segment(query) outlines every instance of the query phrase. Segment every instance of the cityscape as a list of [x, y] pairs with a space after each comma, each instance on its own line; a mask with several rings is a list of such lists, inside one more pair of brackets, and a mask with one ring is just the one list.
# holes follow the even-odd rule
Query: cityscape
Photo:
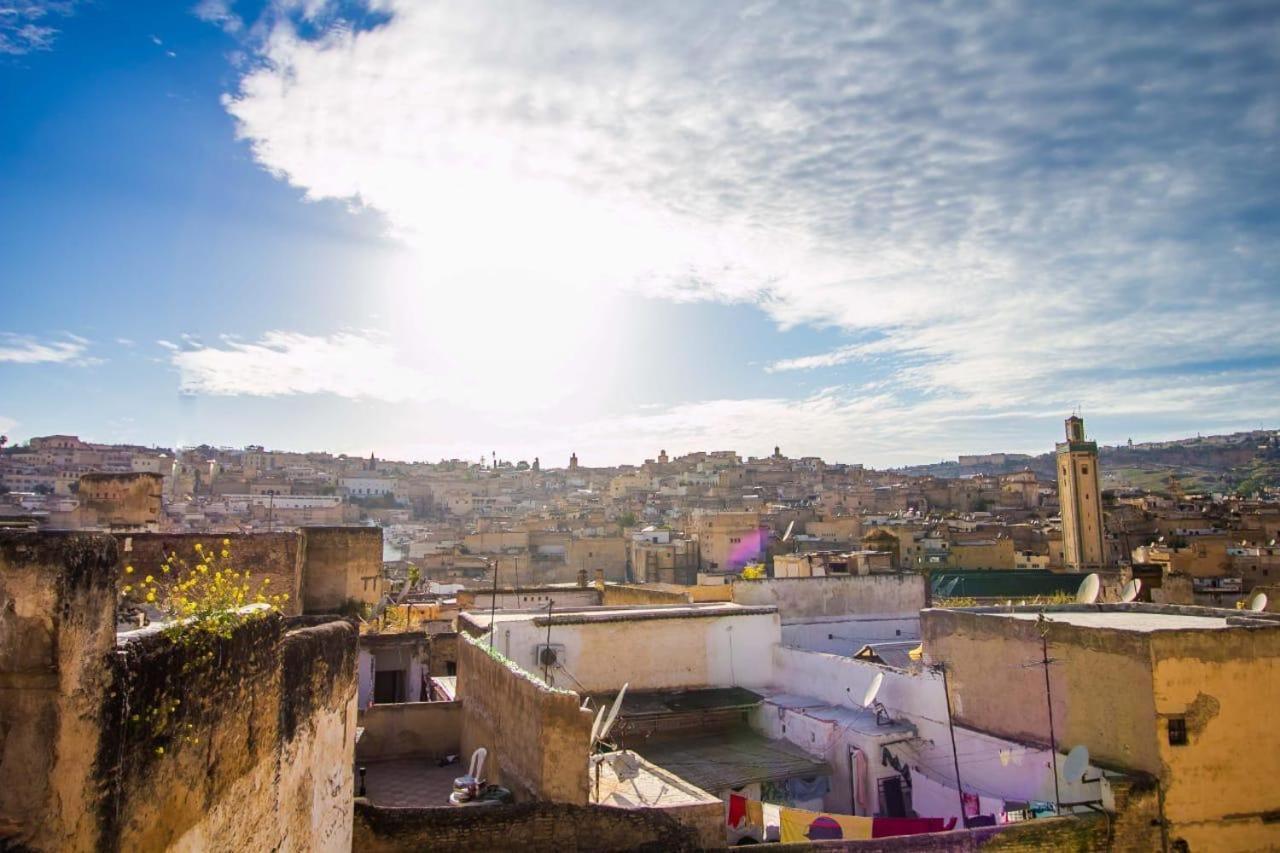
[[1276, 223], [1280, 221], [1280, 7], [1268, 2], [988, 3], [450, 0], [0, 0], [0, 614], [0, 851], [318, 851], [335, 853], [779, 850], [1205, 852], [1280, 851], [1280, 752], [1262, 724], [1280, 703], [1280, 342]]

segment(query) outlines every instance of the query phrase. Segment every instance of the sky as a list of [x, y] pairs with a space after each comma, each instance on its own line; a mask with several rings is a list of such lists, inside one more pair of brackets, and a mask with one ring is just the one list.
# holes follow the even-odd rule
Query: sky
[[1074, 410], [1105, 444], [1280, 426], [1280, 6], [1272, 2], [980, 3], [495, 0], [491, 2], [248, 0], [0, 0], [0, 428], [12, 440], [68, 432], [93, 441], [315, 449], [407, 459], [498, 457], [603, 466], [710, 448], [883, 466], [931, 462], [968, 452], [1047, 452]]

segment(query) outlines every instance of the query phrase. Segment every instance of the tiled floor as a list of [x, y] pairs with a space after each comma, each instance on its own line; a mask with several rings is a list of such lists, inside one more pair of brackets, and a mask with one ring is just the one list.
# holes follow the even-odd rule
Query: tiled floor
[[[443, 767], [437, 767], [434, 760], [424, 759], [398, 759], [389, 761], [369, 762], [362, 765], [366, 768], [366, 798], [374, 805], [394, 807], [449, 807], [448, 800], [454, 779], [466, 773], [466, 767], [457, 763]], [[357, 776], [357, 789], [360, 782]]]

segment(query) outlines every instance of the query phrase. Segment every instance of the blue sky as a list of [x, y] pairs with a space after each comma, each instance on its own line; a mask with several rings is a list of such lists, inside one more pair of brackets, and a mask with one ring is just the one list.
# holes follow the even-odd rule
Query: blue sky
[[963, 452], [1049, 449], [1070, 410], [1081, 406], [1092, 433], [1108, 443], [1276, 425], [1280, 385], [1276, 240], [1280, 195], [1280, 10], [1272, 3], [993, 4], [626, 2], [145, 2], [0, 0], [0, 428], [16, 439], [58, 431], [111, 442], [247, 444], [432, 459], [488, 453], [560, 464], [572, 449], [589, 465], [723, 446], [885, 465], [937, 460]]

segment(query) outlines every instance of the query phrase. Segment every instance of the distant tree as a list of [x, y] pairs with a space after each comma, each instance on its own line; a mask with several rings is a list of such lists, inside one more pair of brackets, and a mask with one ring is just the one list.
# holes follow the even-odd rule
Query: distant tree
[[632, 512], [628, 511], [618, 517], [617, 522], [621, 528], [632, 527], [637, 523], [637, 516]]

